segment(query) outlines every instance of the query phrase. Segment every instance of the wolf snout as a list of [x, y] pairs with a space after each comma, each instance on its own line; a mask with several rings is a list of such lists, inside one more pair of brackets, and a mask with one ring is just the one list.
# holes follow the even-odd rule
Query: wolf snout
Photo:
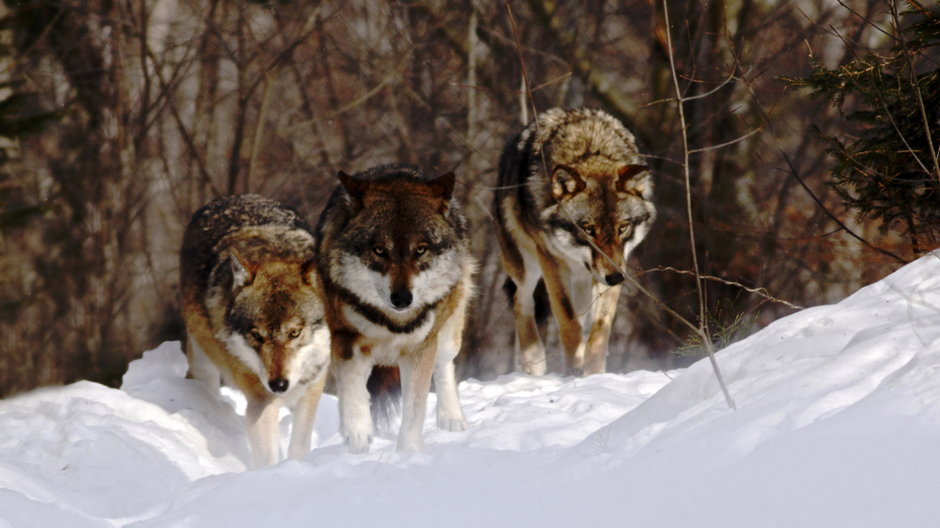
[[605, 276], [605, 282], [610, 286], [615, 286], [623, 282], [625, 277], [620, 271], [616, 272], [610, 273]]
[[289, 387], [289, 380], [282, 378], [276, 378], [269, 381], [268, 385], [271, 391], [275, 393], [282, 393], [286, 392]]
[[409, 290], [403, 289], [392, 291], [390, 296], [390, 300], [393, 306], [397, 309], [404, 309], [411, 305], [413, 301], [413, 295]]

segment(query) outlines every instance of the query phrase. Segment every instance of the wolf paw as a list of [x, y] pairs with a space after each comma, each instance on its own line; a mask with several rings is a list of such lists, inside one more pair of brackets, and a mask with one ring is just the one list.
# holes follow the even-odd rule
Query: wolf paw
[[437, 416], [437, 425], [439, 429], [451, 432], [459, 432], [467, 430], [467, 423], [463, 416], [458, 416], [454, 417], [450, 416]]
[[357, 432], [344, 432], [344, 442], [349, 452], [355, 454], [367, 454], [373, 440], [373, 436], [372, 432], [366, 431], [361, 431]]

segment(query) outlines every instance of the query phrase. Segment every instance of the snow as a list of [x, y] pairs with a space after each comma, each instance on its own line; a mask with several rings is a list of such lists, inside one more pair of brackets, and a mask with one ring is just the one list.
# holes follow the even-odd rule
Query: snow
[[[940, 253], [930, 254], [837, 304], [803, 310], [720, 352], [717, 357], [739, 410], [728, 410], [707, 360], [680, 371], [600, 375], [582, 379], [514, 374], [485, 382], [470, 380], [460, 383], [460, 395], [470, 426], [462, 434], [435, 430], [431, 401], [423, 453], [396, 453], [392, 433], [380, 433], [369, 455], [346, 454], [337, 435], [337, 400], [325, 395], [319, 410], [314, 450], [302, 461], [288, 461], [259, 470], [245, 470], [250, 453], [240, 415], [245, 401], [232, 390], [217, 396], [185, 376], [186, 364], [178, 343], [165, 343], [130, 364], [120, 390], [88, 382], [42, 389], [0, 401], [0, 528], [30, 526], [110, 527], [215, 526], [402, 526], [684, 526], [799, 527], [934, 526], [940, 524], [940, 393]], [[281, 427], [287, 432], [291, 418], [284, 416]]]

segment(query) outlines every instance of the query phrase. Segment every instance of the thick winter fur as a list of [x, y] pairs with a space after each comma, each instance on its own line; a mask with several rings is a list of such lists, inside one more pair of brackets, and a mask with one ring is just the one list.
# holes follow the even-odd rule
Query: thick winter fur
[[340, 409], [341, 431], [350, 452], [367, 452], [374, 435], [367, 382], [374, 365], [398, 365], [402, 387], [402, 421], [397, 448], [417, 451], [422, 445], [422, 430], [432, 373], [438, 397], [437, 426], [450, 431], [464, 430], [466, 424], [458, 397], [453, 361], [460, 349], [468, 301], [472, 294], [472, 275], [476, 264], [469, 253], [466, 222], [453, 196], [454, 174], [431, 178], [413, 166], [385, 165], [351, 176], [339, 173], [340, 184], [322, 214], [318, 226], [318, 267], [325, 294], [327, 320], [331, 329], [332, 363]]
[[536, 321], [534, 295], [540, 282], [544, 282], [552, 312], [558, 321], [569, 372], [591, 374], [606, 371], [607, 346], [628, 255], [645, 237], [655, 216], [652, 178], [635, 144], [633, 135], [615, 118], [599, 110], [584, 109], [567, 111], [556, 108], [543, 113], [508, 143], [500, 159], [495, 205], [503, 264], [515, 288], [506, 288], [512, 294], [516, 329], [517, 356], [525, 372], [538, 375], [545, 373], [545, 352]]
[[329, 362], [329, 337], [314, 262], [315, 241], [312, 232], [296, 212], [260, 196], [244, 195], [219, 199], [196, 211], [185, 232], [180, 257], [181, 303], [187, 332], [186, 349], [191, 376], [218, 390], [221, 378], [245, 393], [248, 404], [246, 414], [248, 434], [256, 467], [277, 462], [280, 457], [278, 414], [281, 405], [287, 405], [293, 412], [293, 427], [288, 453], [291, 458], [300, 458], [308, 454], [317, 405], [323, 389]]

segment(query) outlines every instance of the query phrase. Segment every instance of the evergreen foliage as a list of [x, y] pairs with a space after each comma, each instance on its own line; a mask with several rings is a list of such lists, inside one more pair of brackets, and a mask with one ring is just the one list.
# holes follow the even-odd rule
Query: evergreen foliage
[[894, 19], [907, 26], [893, 36], [894, 43], [885, 54], [870, 51], [837, 68], [829, 69], [816, 62], [810, 75], [806, 79], [790, 80], [792, 84], [811, 87], [816, 95], [830, 99], [846, 120], [859, 125], [856, 134], [825, 138], [831, 145], [827, 152], [836, 159], [829, 182], [849, 208], [854, 209], [861, 217], [880, 220], [882, 232], [894, 231], [907, 238], [914, 254], [919, 254], [936, 246], [940, 232], [940, 166], [937, 161], [940, 139], [940, 9], [929, 10], [912, 0], [909, 10]]

